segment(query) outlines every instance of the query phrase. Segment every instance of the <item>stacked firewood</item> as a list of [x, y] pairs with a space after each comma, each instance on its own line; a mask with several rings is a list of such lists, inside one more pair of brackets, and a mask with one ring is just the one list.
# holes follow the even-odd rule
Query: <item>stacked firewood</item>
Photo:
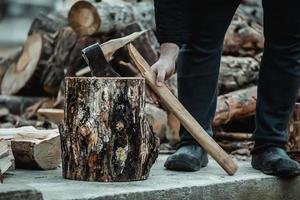
[[[148, 29], [149, 31], [143, 36], [137, 39], [134, 44], [149, 63], [153, 64], [158, 58], [159, 45], [155, 35], [154, 9], [152, 1], [135, 1], [107, 0], [99, 2], [78, 1], [69, 9], [58, 13], [54, 12], [47, 14], [39, 14], [33, 22], [28, 33], [28, 37], [22, 48], [7, 58], [0, 59], [0, 80], [1, 84], [0, 109], [0, 127], [5, 128], [24, 126], [33, 126], [41, 128], [57, 128], [56, 124], [63, 120], [64, 77], [83, 76], [91, 76], [91, 72], [81, 55], [81, 49], [96, 42], [102, 43], [115, 38], [121, 37], [140, 30]], [[238, 11], [226, 34], [220, 72], [218, 105], [214, 123], [215, 138], [224, 149], [243, 158], [249, 156], [253, 144], [251, 138], [254, 127], [254, 120], [256, 97], [256, 88], [261, 54], [264, 42], [262, 34], [262, 25], [259, 17], [251, 15], [250, 8], [260, 9], [257, 5], [253, 6], [250, 1], [246, 1]], [[159, 105], [154, 103], [151, 99], [147, 99], [146, 109], [148, 120], [153, 130], [161, 140], [162, 146], [162, 151], [172, 149], [179, 140], [179, 130], [180, 124], [177, 118]], [[99, 76], [118, 76], [127, 77], [138, 76], [138, 72], [128, 56], [127, 48], [119, 50], [115, 55], [114, 59], [110, 65], [99, 65], [99, 71], [93, 74]], [[177, 78], [175, 74], [167, 83], [172, 92], [177, 96]]]

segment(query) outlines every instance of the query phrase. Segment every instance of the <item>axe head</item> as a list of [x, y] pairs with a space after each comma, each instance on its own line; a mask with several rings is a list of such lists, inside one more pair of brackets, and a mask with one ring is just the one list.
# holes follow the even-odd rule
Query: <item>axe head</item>
[[113, 58], [113, 54], [119, 49], [123, 47], [137, 38], [146, 32], [147, 30], [139, 32], [135, 32], [127, 36], [120, 38], [110, 40], [102, 44], [96, 43], [87, 47], [82, 50], [82, 55], [85, 60], [89, 66], [94, 66], [100, 63], [103, 63], [103, 58], [108, 64]]

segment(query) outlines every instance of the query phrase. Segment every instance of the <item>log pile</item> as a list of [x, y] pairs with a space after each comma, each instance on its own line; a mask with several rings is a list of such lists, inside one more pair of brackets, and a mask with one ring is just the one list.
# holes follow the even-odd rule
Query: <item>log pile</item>
[[[27, 39], [23, 46], [9, 57], [0, 59], [0, 128], [14, 128], [22, 126], [33, 126], [39, 129], [56, 129], [58, 125], [68, 114], [64, 105], [65, 77], [89, 77], [93, 76], [126, 77], [135, 77], [139, 76], [138, 72], [130, 59], [126, 48], [121, 49], [115, 54], [114, 59], [109, 65], [101, 65], [97, 73], [90, 70], [81, 56], [81, 49], [96, 42], [102, 43], [115, 38], [121, 37], [140, 30], [148, 29], [149, 31], [143, 36], [137, 39], [134, 44], [149, 64], [155, 63], [159, 54], [158, 50], [159, 44], [155, 35], [154, 12], [152, 1], [120, 0], [105, 0], [100, 2], [93, 1], [78, 1], [63, 12], [52, 12], [48, 14], [39, 14], [33, 22], [29, 30]], [[262, 33], [261, 7], [251, 1], [243, 1], [227, 32], [224, 42], [224, 48], [221, 65], [219, 84], [219, 94], [217, 108], [213, 126], [215, 134], [215, 138], [224, 149], [242, 159], [247, 159], [253, 146], [251, 138], [254, 127], [254, 121], [256, 98], [256, 88], [261, 57], [264, 41]], [[160, 150], [164, 152], [171, 152], [179, 140], [179, 131], [180, 123], [175, 116], [165, 111], [163, 107], [153, 102], [151, 98], [145, 97], [145, 116], [153, 132], [159, 137], [162, 144]], [[290, 149], [295, 149], [299, 138], [293, 133], [298, 130], [296, 121], [291, 123]], [[177, 96], [177, 78], [176, 74], [167, 81], [168, 88]], [[23, 165], [34, 166], [38, 168], [44, 168], [33, 156], [30, 161], [32, 165], [22, 161]], [[117, 180], [117, 178], [107, 177], [102, 180]], [[34, 155], [35, 148], [26, 151]], [[66, 172], [65, 177], [75, 178]], [[36, 147], [42, 143], [30, 143]], [[24, 152], [23, 148], [17, 152]], [[15, 155], [16, 159], [21, 156]], [[16, 165], [21, 163], [17, 160]], [[297, 119], [296, 114], [293, 119]]]

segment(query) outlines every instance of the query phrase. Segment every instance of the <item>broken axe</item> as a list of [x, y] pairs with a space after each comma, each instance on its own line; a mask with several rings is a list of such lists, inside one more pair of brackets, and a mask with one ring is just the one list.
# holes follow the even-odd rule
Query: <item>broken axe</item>
[[128, 44], [129, 53], [131, 58], [134, 62], [139, 70], [141, 74], [146, 80], [147, 83], [150, 87], [157, 95], [160, 99], [163, 105], [179, 119], [181, 123], [190, 133], [197, 141], [219, 164], [229, 175], [234, 175], [238, 168], [238, 167], [229, 155], [212, 139], [194, 118], [184, 107], [174, 95], [170, 91], [164, 83], [161, 87], [156, 86], [156, 75], [151, 69], [149, 65], [135, 48], [132, 44], [129, 43], [145, 32], [137, 32], [125, 37], [117, 39], [112, 40], [100, 45], [99, 44], [95, 44], [88, 47], [83, 50], [83, 56], [87, 62], [88, 66], [95, 67], [99, 62], [103, 62], [104, 58], [108, 63], [113, 59], [113, 55], [118, 49], [123, 47]]

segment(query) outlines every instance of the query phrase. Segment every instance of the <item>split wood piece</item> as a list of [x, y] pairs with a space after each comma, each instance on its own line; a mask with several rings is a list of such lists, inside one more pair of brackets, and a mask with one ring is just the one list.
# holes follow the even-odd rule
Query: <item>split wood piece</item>
[[260, 66], [259, 62], [254, 59], [250, 57], [238, 57], [226, 56], [222, 56], [221, 62], [219, 82], [218, 83], [219, 90], [219, 94], [225, 94], [229, 92], [244, 88], [247, 86], [252, 85], [250, 84], [256, 85], [258, 80], [258, 74]]
[[224, 42], [224, 46], [223, 51], [225, 55], [242, 56], [249, 56], [253, 57], [257, 54], [261, 52], [262, 52], [264, 45], [264, 39], [262, 33], [258, 32], [256, 27], [256, 29], [250, 26], [245, 19], [243, 19], [240, 17], [235, 17], [232, 22], [227, 31]]
[[19, 49], [17, 50], [9, 56], [6, 58], [2, 58], [4, 59], [0, 60], [0, 85], [2, 82], [2, 78], [3, 80], [4, 75], [11, 64], [19, 57], [21, 53], [21, 49]]
[[61, 161], [61, 154], [59, 133], [57, 129], [49, 130], [38, 130], [33, 127], [26, 127], [7, 129], [0, 129], [0, 137], [11, 142], [11, 146], [12, 150], [15, 160], [16, 168], [35, 169], [49, 170], [57, 168]]
[[0, 96], [0, 107], [4, 107], [8, 109], [10, 113], [20, 115], [24, 113], [26, 109], [36, 103], [46, 99], [45, 97], [33, 97], [19, 96], [1, 95]]
[[136, 21], [140, 21], [144, 25], [146, 29], [154, 29], [155, 25], [154, 18], [154, 8], [153, 3], [148, 2], [135, 4], [122, 2], [124, 3], [115, 4], [110, 2], [102, 2], [95, 4], [93, 4], [87, 1], [77, 1], [72, 7], [68, 15], [68, 19], [70, 26], [74, 29], [77, 34], [81, 36], [86, 35], [91, 35], [96, 33], [103, 34], [108, 34], [119, 30]]
[[92, 181], [124, 181], [143, 180], [147, 178], [151, 167], [157, 158], [158, 154], [159, 139], [151, 131], [145, 117], [144, 104], [145, 106], [145, 81], [141, 78], [100, 78], [96, 77], [86, 78], [72, 78], [66, 78], [66, 91], [65, 108], [64, 125], [60, 126], [60, 130], [62, 146], [62, 166], [64, 178], [77, 180]]
[[3, 179], [2, 175], [12, 166], [12, 164], [9, 151], [9, 147], [6, 141], [0, 138], [0, 183], [3, 183]]
[[178, 118], [172, 113], [168, 113], [168, 126], [170, 130], [170, 131], [167, 132], [166, 135], [167, 140], [170, 144], [175, 145], [180, 141], [180, 133], [179, 135], [180, 127], [180, 122]]
[[64, 117], [64, 111], [65, 110], [61, 109], [42, 108], [38, 110], [37, 113], [39, 119], [44, 120], [50, 121], [55, 123], [59, 123], [63, 121]]
[[289, 137], [288, 144], [288, 148], [287, 148], [289, 152], [300, 152], [300, 103], [296, 103], [292, 114], [288, 125], [288, 133]]
[[253, 115], [255, 112], [256, 106], [257, 92], [257, 88], [258, 87], [254, 86], [249, 88], [239, 90], [219, 96], [217, 102], [217, 107], [213, 123], [213, 127], [217, 127], [223, 124], [225, 124], [232, 120], [241, 118]]
[[52, 51], [46, 49], [51, 47], [51, 45], [46, 43], [51, 43], [53, 40], [49, 40], [40, 33], [34, 33], [28, 37], [23, 47], [20, 57], [11, 64], [7, 70], [3, 78], [1, 86], [1, 90], [2, 94], [13, 95], [11, 94], [30, 95], [34, 95], [39, 96], [44, 94], [43, 90], [41, 86], [40, 81], [41, 74], [46, 63], [46, 58], [50, 57], [46, 53], [46, 52], [50, 53]]
[[156, 105], [148, 103], [146, 103], [145, 108], [146, 117], [147, 121], [151, 126], [153, 131], [160, 139], [160, 141], [163, 141], [166, 137], [166, 133], [170, 130], [167, 123], [168, 118], [167, 117], [167, 113]]
[[56, 101], [56, 99], [52, 98], [48, 98], [37, 102], [31, 106], [27, 108], [22, 116], [27, 119], [37, 118], [35, 117], [37, 117], [37, 113], [39, 109], [46, 108], [55, 108], [54, 105], [54, 104]]
[[238, 141], [246, 141], [251, 139], [252, 138], [252, 134], [250, 133], [236, 133], [220, 132], [219, 131], [214, 133], [214, 137], [217, 139], [223, 140]]
[[30, 35], [34, 33], [40, 33], [53, 34], [55, 33], [64, 27], [68, 25], [67, 17], [65, 16], [60, 12], [61, 13], [56, 12], [52, 12], [47, 14], [43, 13], [39, 13], [35, 18], [32, 23], [28, 33], [28, 35]]
[[252, 150], [254, 146], [254, 142], [252, 141], [233, 141], [235, 142], [229, 141], [225, 141], [226, 140], [222, 141], [219, 141], [218, 143], [226, 152], [230, 153], [239, 149], [249, 149], [250, 151]]
[[134, 47], [131, 43], [128, 46], [130, 55], [132, 59], [137, 66], [142, 75], [146, 79], [147, 83], [151, 88], [159, 97], [163, 105], [179, 119], [183, 125], [198, 142], [202, 146], [220, 165], [229, 175], [234, 175], [238, 168], [236, 164], [231, 158], [206, 132], [171, 92], [164, 83], [162, 87], [156, 86], [156, 75], [151, 69], [149, 65]]

